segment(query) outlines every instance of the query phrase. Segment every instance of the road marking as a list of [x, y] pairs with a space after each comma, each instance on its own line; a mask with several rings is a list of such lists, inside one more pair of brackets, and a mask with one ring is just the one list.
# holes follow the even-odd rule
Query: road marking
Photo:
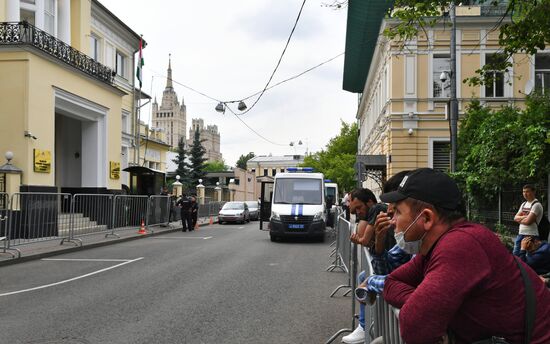
[[114, 266], [98, 270], [90, 273], [75, 277], [65, 280], [49, 284], [35, 287], [6, 293], [0, 293], [0, 297], [23, 293], [38, 290], [63, 284], [78, 280], [84, 278], [104, 272], [131, 263], [138, 261], [145, 257], [141, 257], [132, 260], [128, 260]]
[[238, 227], [239, 229], [243, 229], [245, 227], [240, 226], [242, 227]]
[[157, 237], [150, 237], [150, 239], [175, 239], [173, 240], [180, 239], [198, 239], [207, 240], [213, 238], [212, 236], [204, 237], [172, 237], [161, 236]]
[[40, 260], [47, 261], [79, 261], [88, 262], [86, 261], [93, 262], [128, 262], [132, 260], [128, 259], [62, 259], [48, 258], [44, 258]]

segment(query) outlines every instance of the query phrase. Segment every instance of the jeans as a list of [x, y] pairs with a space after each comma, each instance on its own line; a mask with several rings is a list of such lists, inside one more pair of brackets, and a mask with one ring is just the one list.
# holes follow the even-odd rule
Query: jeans
[[[359, 305], [359, 317], [358, 319], [359, 323], [364, 330], [365, 328], [365, 304], [360, 302]], [[358, 276], [357, 278], [358, 282], [358, 286], [365, 281], [367, 277], [365, 271], [361, 271]]]

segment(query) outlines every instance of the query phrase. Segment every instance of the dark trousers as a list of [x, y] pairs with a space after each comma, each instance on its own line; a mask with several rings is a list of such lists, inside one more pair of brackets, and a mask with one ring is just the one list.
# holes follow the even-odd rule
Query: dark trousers
[[198, 215], [196, 212], [192, 214], [192, 223], [193, 227], [192, 228], [194, 229], [197, 223]]
[[182, 227], [182, 231], [190, 230], [190, 231], [194, 229], [193, 225], [192, 216], [189, 212], [183, 212], [181, 213]]

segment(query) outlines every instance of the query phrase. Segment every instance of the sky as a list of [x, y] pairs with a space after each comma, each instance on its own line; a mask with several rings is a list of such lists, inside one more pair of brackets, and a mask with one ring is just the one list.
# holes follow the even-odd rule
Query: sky
[[[226, 165], [234, 166], [240, 155], [253, 152], [257, 155], [286, 155], [320, 151], [340, 130], [342, 120], [348, 123], [355, 121], [357, 95], [342, 90], [343, 55], [304, 75], [268, 90], [251, 110], [238, 118], [229, 111], [222, 114], [215, 111], [216, 102], [185, 87], [189, 87], [218, 100], [226, 101], [243, 99], [263, 89], [275, 67], [289, 36], [303, 1], [299, 0], [156, 0], [99, 0], [111, 11], [137, 33], [143, 36], [148, 45], [144, 50], [143, 91], [161, 101], [166, 82], [169, 53], [171, 56], [174, 88], [181, 102], [183, 96], [187, 109], [187, 135], [192, 118], [204, 118], [205, 125], [216, 124], [220, 133], [222, 154]], [[325, 5], [333, 0], [307, 0], [286, 52], [271, 84], [287, 79], [344, 52], [347, 9], [335, 10]], [[150, 120], [150, 105], [142, 107], [142, 119]], [[257, 96], [245, 101], [250, 107]], [[240, 119], [263, 137], [261, 137], [245, 126]], [[239, 114], [235, 103], [232, 107]]]

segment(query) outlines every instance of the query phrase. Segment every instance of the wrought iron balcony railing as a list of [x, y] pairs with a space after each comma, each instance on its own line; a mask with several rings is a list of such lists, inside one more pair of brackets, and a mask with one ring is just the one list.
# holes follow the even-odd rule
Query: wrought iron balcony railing
[[5, 45], [29, 45], [58, 59], [98, 80], [106, 83], [112, 85], [114, 81], [113, 71], [95, 60], [46, 32], [26, 22], [0, 22], [0, 46]]

